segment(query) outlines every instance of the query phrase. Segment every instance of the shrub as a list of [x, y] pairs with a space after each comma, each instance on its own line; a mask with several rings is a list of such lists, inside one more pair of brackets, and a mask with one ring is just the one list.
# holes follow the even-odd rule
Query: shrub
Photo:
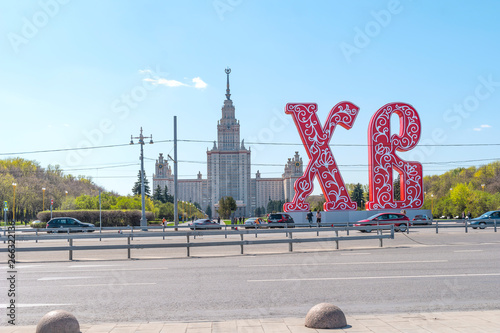
[[32, 228], [45, 228], [46, 226], [46, 222], [32, 222], [31, 225]]
[[[140, 226], [141, 212], [140, 210], [102, 210], [101, 215], [102, 227], [125, 226], [129, 225], [132, 226]], [[82, 221], [80, 222], [92, 223], [98, 226], [100, 213], [99, 210], [69, 210], [65, 211], [61, 210], [57, 210], [52, 213], [52, 217], [72, 217]], [[45, 211], [37, 214], [37, 218], [42, 222], [47, 222], [51, 216], [50, 212]], [[150, 212], [146, 212], [146, 220], [154, 220], [154, 213]]]

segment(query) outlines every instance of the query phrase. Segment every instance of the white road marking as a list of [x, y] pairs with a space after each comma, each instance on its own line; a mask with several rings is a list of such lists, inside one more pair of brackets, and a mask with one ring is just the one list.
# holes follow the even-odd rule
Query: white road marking
[[79, 285], [64, 285], [64, 287], [93, 287], [112, 286], [129, 286], [148, 285], [155, 285], [158, 283], [126, 283], [118, 284], [110, 283], [108, 284], [97, 284]]
[[67, 267], [72, 268], [80, 268], [97, 267], [104, 267], [115, 266], [119, 266], [117, 265], [72, 265]]
[[62, 280], [79, 279], [90, 279], [94, 277], [84, 276], [82, 277], [47, 277], [36, 279], [39, 281], [45, 281]]
[[[73, 304], [28, 304], [16, 303], [16, 309], [17, 307], [21, 308], [36, 307], [47, 307], [64, 306], [69, 306]], [[0, 304], [1, 309], [2, 308], [5, 308], [9, 305], [7, 304]]]
[[247, 280], [247, 282], [277, 282], [300, 281], [317, 281], [340, 280], [365, 280], [390, 279], [394, 279], [417, 278], [439, 278], [462, 277], [467, 277], [490, 276], [500, 276], [500, 273], [486, 273], [482, 274], [478, 273], [472, 273], [468, 274], [461, 274], [439, 275], [419, 275], [397, 276], [383, 276], [361, 277], [350, 277], [328, 278], [303, 278], [281, 279], [273, 279], [251, 280]]
[[371, 255], [371, 253], [341, 253], [341, 255], [349, 256], [350, 255]]
[[72, 272], [78, 273], [101, 272], [122, 271], [140, 271], [161, 270], [166, 270], [169, 268], [151, 268], [147, 267], [145, 268], [125, 268], [121, 269], [119, 268], [95, 270], [83, 270], [85, 271], [79, 270], [60, 270], [56, 271], [51, 270], [41, 271], [31, 271], [28, 273], [43, 273], [47, 274], [54, 273], [74, 273]]
[[255, 265], [241, 265], [238, 267], [276, 267], [297, 266], [328, 266], [333, 265], [331, 266], [338, 265], [356, 265], [379, 264], [397, 264], [420, 263], [439, 263], [448, 262], [448, 260], [425, 260], [421, 261], [397, 261], [375, 262], [359, 262], [337, 263], [321, 263], [299, 264], [277, 264]]
[[483, 252], [483, 250], [457, 250], [453, 251], [456, 253], [460, 253], [475, 252]]

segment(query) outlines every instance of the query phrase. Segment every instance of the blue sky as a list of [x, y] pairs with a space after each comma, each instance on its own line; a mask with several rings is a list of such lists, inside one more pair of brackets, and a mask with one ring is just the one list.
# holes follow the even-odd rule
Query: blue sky
[[[498, 144], [500, 85], [499, 1], [272, 1], [226, 0], [172, 1], [97, 1], [41, 0], [0, 2], [0, 45], [2, 57], [0, 63], [0, 105], [2, 121], [0, 158], [19, 157], [38, 161], [43, 167], [58, 164], [66, 173], [91, 176], [96, 183], [121, 194], [129, 194], [139, 171], [139, 145], [85, 150], [21, 154], [26, 152], [126, 144], [143, 126], [146, 135], [152, 134], [155, 144], [145, 146], [146, 174], [151, 178], [158, 153], [173, 154], [173, 115], [178, 117], [179, 140], [214, 141], [225, 93], [225, 67], [231, 67], [231, 95], [241, 127], [241, 135], [252, 149], [252, 174], [259, 170], [266, 177], [280, 177], [287, 159], [297, 150], [306, 161], [307, 157], [291, 117], [283, 113], [287, 102], [316, 102], [319, 108], [319, 118], [323, 121], [331, 108], [340, 101], [350, 101], [361, 108], [352, 130], [338, 128], [330, 143], [345, 182], [368, 184], [368, 152], [366, 146], [344, 147], [345, 143], [366, 144], [369, 120], [377, 109], [390, 102], [403, 102], [413, 105], [419, 113], [422, 123], [421, 145], [413, 151], [399, 154], [403, 159], [422, 161], [425, 175], [438, 174], [459, 166], [480, 165], [499, 158], [496, 146], [449, 146], [455, 144]], [[180, 142], [178, 154], [179, 164], [180, 178], [192, 178], [200, 171], [206, 177], [206, 151], [213, 144]], [[294, 143], [298, 145], [284, 146], [257, 143]], [[400, 131], [394, 120], [393, 132]]]

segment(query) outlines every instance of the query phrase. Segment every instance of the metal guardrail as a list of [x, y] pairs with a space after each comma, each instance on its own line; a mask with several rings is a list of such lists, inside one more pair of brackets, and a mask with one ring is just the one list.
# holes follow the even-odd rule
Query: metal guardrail
[[[372, 230], [377, 230], [377, 235], [349, 236], [339, 236], [339, 231], [363, 230], [363, 227], [288, 228], [273, 229], [214, 230], [194, 231], [154, 232], [126, 233], [116, 233], [54, 234], [45, 235], [41, 237], [37, 235], [27, 235], [15, 234], [16, 241], [65, 239], [69, 242], [68, 246], [19, 247], [15, 251], [24, 252], [53, 251], [69, 251], [69, 260], [73, 260], [73, 251], [86, 250], [98, 250], [127, 249], [127, 257], [131, 259], [131, 249], [160, 248], [174, 248], [185, 247], [189, 258], [191, 248], [196, 247], [219, 246], [240, 246], [240, 253], [244, 255], [244, 245], [278, 244], [288, 244], [289, 252], [293, 252], [293, 243], [335, 242], [338, 250], [340, 241], [356, 240], [379, 239], [379, 246], [383, 247], [383, 239], [394, 239], [394, 226], [374, 226]], [[143, 238], [166, 237], [186, 237], [186, 243], [130, 244], [133, 237]], [[127, 240], [127, 244], [101, 245], [82, 245], [76, 246], [72, 243], [76, 239], [96, 239], [98, 238], [118, 238]], [[201, 242], [192, 243], [191, 239], [197, 236], [216, 236], [224, 235], [226, 239], [228, 235], [240, 235], [240, 240]], [[256, 239], [259, 234], [285, 234], [286, 239], [275, 239], [245, 240], [243, 235], [255, 235]], [[318, 237], [314, 238], [294, 238], [293, 235], [301, 234], [316, 232]], [[319, 237], [319, 232], [334, 232], [336, 236]], [[0, 248], [0, 252], [8, 252], [8, 248]], [[390, 230], [389, 234], [383, 234], [383, 230]], [[7, 239], [1, 236], [0, 241]]]

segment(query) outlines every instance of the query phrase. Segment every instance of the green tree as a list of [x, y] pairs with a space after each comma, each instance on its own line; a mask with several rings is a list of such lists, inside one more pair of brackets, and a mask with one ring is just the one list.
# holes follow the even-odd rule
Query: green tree
[[167, 185], [165, 185], [163, 195], [164, 201], [162, 202], [167, 202], [174, 203], [174, 196], [169, 194], [169, 193]]
[[393, 187], [394, 201], [401, 201], [401, 181], [400, 174], [398, 173], [396, 178], [393, 182]]
[[232, 197], [228, 196], [229, 197], [224, 197], [219, 200], [219, 208], [217, 211], [222, 218], [226, 219], [230, 217], [232, 212], [236, 210], [237, 208], [236, 202]]
[[164, 198], [160, 185], [157, 185], [153, 192], [153, 200], [161, 202], [166, 202], [164, 199]]
[[355, 185], [351, 193], [352, 200], [357, 203], [358, 209], [359, 210], [363, 209], [365, 201], [364, 196], [363, 186], [359, 183]]
[[212, 210], [210, 205], [208, 205], [206, 211], [206, 213], [211, 220], [212, 217]]
[[[132, 189], [132, 193], [135, 195], [141, 195], [141, 171], [139, 170], [138, 174], [138, 178], [134, 185]], [[151, 194], [150, 188], [149, 186], [149, 182], [147, 179], [145, 171], [143, 176], [144, 182], [144, 191], [145, 195], [149, 197]]]

